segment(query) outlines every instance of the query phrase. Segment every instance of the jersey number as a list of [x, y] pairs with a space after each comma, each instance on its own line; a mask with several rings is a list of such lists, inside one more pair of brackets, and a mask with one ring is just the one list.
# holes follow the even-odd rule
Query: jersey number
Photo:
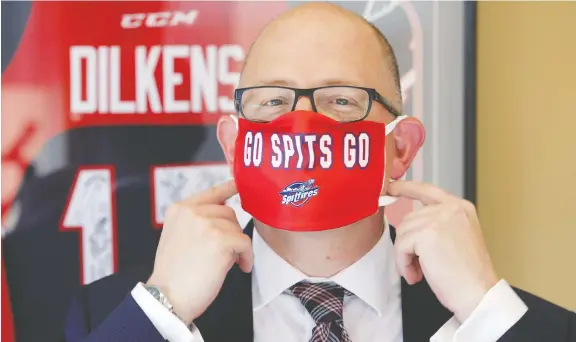
[[[88, 284], [116, 272], [118, 255], [116, 239], [117, 226], [116, 222], [115, 183], [114, 166], [99, 166], [97, 167], [85, 167], [78, 170], [62, 217], [60, 229], [64, 231], [75, 230], [79, 233], [80, 266], [81, 284]], [[192, 165], [177, 165], [155, 166], [151, 168], [151, 195], [152, 227], [161, 228], [164, 221], [164, 215], [166, 210], [172, 203], [204, 190], [224, 181], [230, 177], [228, 166], [224, 164], [196, 164]], [[239, 197], [235, 196], [227, 202], [236, 212], [241, 225], [244, 226], [251, 217], [240, 209]]]

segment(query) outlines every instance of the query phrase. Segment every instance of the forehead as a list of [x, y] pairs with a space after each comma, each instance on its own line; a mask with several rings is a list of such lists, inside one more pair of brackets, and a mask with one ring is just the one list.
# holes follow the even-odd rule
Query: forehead
[[357, 18], [347, 18], [340, 16], [326, 16], [319, 20], [320, 16], [316, 15], [312, 18], [301, 15], [297, 17], [278, 21], [266, 28], [253, 46], [243, 71], [240, 84], [241, 87], [275, 83], [304, 88], [340, 83], [375, 88], [383, 93], [389, 89], [394, 90], [394, 81], [385, 61], [383, 51], [377, 36], [368, 25]]

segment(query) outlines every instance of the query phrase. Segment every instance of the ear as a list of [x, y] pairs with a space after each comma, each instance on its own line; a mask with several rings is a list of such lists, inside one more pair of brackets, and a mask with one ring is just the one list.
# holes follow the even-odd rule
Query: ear
[[235, 120], [229, 115], [222, 115], [218, 121], [217, 126], [217, 138], [230, 168], [234, 167], [233, 166], [235, 153], [235, 143], [238, 132]]
[[412, 117], [408, 117], [397, 124], [397, 125], [390, 135], [394, 139], [395, 151], [395, 155], [392, 162], [391, 175], [391, 179], [400, 179], [407, 171], [416, 155], [423, 144], [425, 139], [425, 130], [421, 122], [417, 119]]

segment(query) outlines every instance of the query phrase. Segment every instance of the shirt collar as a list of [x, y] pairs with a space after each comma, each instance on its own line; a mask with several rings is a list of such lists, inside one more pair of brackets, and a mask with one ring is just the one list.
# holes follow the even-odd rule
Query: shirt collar
[[349, 290], [375, 310], [379, 316], [384, 312], [389, 296], [394, 293], [393, 288], [399, 284], [399, 275], [396, 269], [392, 242], [390, 236], [390, 229], [386, 220], [384, 221], [385, 229], [384, 233], [376, 245], [366, 254], [356, 262], [341, 272], [328, 279], [310, 278], [281, 258], [259, 235], [254, 229], [253, 238], [254, 264], [252, 275], [253, 281], [252, 291], [253, 295], [253, 309], [256, 311], [267, 305], [288, 288], [302, 280], [319, 281], [332, 281]]

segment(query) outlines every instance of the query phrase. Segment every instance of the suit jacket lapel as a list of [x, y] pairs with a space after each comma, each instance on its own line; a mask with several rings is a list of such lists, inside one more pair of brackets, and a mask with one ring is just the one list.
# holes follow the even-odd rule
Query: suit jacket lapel
[[[403, 277], [401, 281], [402, 305], [403, 331], [403, 342], [429, 342], [430, 339], [450, 318], [453, 314], [443, 306], [437, 299], [435, 295], [425, 280], [413, 285], [409, 285]], [[393, 244], [396, 236], [394, 227], [390, 226], [390, 234]]]
[[404, 342], [428, 342], [433, 335], [449, 320], [452, 315], [447, 309], [442, 306], [428, 285], [425, 280], [415, 285], [408, 285], [402, 277], [402, 307], [403, 329]]

